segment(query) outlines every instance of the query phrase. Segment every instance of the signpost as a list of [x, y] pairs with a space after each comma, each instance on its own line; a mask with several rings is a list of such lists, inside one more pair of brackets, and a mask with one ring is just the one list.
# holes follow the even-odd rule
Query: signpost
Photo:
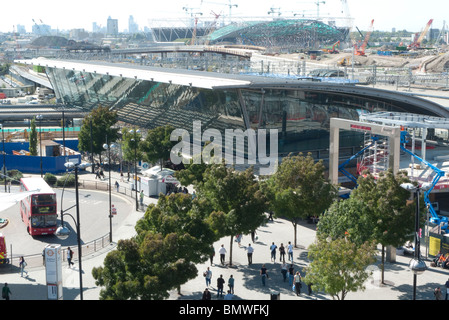
[[55, 244], [50, 244], [45, 247], [44, 252], [46, 272], [47, 294], [48, 300], [63, 300], [62, 274], [62, 252], [61, 245]]

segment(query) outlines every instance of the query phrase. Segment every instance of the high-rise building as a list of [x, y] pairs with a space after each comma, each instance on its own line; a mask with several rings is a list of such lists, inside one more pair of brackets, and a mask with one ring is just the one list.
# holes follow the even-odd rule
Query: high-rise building
[[110, 17], [108, 17], [107, 24], [107, 34], [110, 35], [114, 35], [114, 36], [118, 35], [118, 19], [113, 19]]
[[131, 14], [128, 21], [128, 27], [129, 33], [137, 33], [139, 30], [138, 25], [134, 20], [133, 16]]

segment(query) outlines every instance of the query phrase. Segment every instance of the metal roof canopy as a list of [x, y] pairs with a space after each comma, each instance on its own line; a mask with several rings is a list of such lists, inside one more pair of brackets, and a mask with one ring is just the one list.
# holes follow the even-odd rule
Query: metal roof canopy
[[374, 112], [376, 113], [362, 114], [359, 117], [360, 121], [396, 126], [404, 126], [410, 128], [428, 128], [449, 129], [449, 119], [440, 117], [436, 117], [418, 114], [395, 112]]

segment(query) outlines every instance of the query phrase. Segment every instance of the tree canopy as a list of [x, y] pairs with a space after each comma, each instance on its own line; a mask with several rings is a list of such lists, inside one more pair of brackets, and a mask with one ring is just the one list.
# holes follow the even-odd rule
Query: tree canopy
[[334, 240], [320, 239], [309, 247], [308, 257], [312, 260], [308, 267], [304, 282], [311, 284], [314, 290], [322, 290], [329, 294], [335, 299], [344, 300], [348, 292], [356, 292], [365, 288], [364, 284], [371, 274], [366, 268], [375, 261], [376, 249], [374, 242], [365, 242], [360, 246], [345, 238], [339, 238]]
[[[91, 152], [91, 140], [92, 142], [92, 153], [101, 155], [104, 150], [103, 146], [107, 141], [108, 143], [115, 142], [118, 138], [118, 128], [113, 128], [117, 121], [117, 111], [110, 111], [108, 107], [99, 106], [91, 111], [89, 115], [84, 118], [78, 137], [79, 141], [79, 151]], [[91, 132], [91, 127], [92, 129], [92, 135]]]
[[274, 211], [275, 215], [279, 217], [284, 217], [292, 222], [294, 229], [294, 244], [296, 247], [297, 241], [296, 229], [299, 220], [307, 218], [309, 216], [319, 216], [328, 208], [337, 196], [337, 189], [325, 178], [324, 171], [325, 169], [322, 161], [315, 162], [310, 153], [305, 157], [301, 154], [297, 156], [290, 155], [283, 159], [276, 172], [263, 183], [263, 189], [267, 196], [270, 202], [270, 209]]
[[196, 277], [198, 273], [195, 264], [205, 262], [210, 252], [210, 246], [217, 239], [209, 224], [207, 212], [199, 201], [194, 201], [190, 195], [179, 193], [168, 196], [161, 196], [156, 205], [150, 205], [144, 216], [136, 225], [137, 236], [131, 239], [120, 241], [116, 250], [108, 254], [104, 262], [104, 267], [94, 268], [92, 272], [97, 284], [103, 287], [100, 294], [100, 299], [164, 299], [169, 297], [169, 291]]

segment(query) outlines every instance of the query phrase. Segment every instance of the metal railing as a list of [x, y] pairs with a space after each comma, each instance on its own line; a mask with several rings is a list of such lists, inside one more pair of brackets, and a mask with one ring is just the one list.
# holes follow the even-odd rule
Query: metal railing
[[[43, 267], [45, 264], [43, 252], [39, 253], [27, 255], [15, 255], [12, 244], [8, 253], [9, 261], [9, 265], [3, 267], [8, 268], [13, 271], [19, 269], [20, 257], [23, 256], [27, 264], [26, 269], [30, 268]], [[82, 244], [82, 257], [86, 256], [91, 255], [96, 252], [101, 250], [110, 245], [109, 238], [109, 233], [101, 237], [86, 243]], [[62, 261], [65, 262], [67, 261], [67, 247], [62, 248]], [[73, 259], [76, 260], [78, 257], [78, 247], [75, 245], [71, 247], [74, 255]]]

